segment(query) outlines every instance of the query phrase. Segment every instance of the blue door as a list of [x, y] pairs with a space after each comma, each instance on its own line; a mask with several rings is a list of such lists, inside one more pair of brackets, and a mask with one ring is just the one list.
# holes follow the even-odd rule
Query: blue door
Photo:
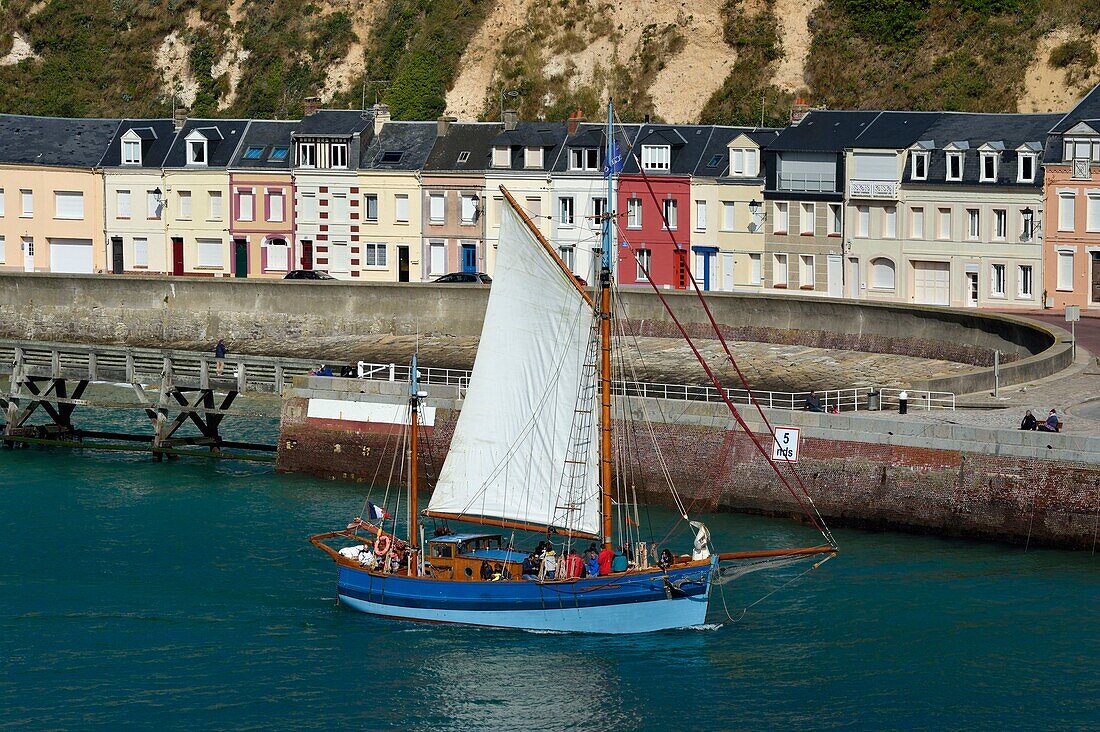
[[462, 244], [462, 272], [473, 273], [478, 272], [477, 263], [477, 250], [476, 245]]

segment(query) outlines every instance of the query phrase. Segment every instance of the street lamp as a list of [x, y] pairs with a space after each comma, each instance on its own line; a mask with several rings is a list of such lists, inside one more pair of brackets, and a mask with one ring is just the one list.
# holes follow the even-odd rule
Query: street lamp
[[1022, 240], [1027, 241], [1031, 240], [1033, 233], [1033, 220], [1034, 212], [1030, 207], [1026, 207], [1021, 212], [1023, 219], [1023, 223]]

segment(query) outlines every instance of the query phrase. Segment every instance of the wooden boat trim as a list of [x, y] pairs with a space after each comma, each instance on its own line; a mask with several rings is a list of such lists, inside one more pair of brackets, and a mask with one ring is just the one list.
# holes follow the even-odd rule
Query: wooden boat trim
[[824, 554], [837, 554], [839, 549], [830, 545], [821, 545], [823, 546], [795, 548], [719, 553], [718, 557], [720, 561], [743, 559], [775, 557]]
[[584, 538], [598, 540], [599, 535], [591, 533], [577, 531], [537, 524], [485, 517], [471, 517], [455, 514], [425, 510], [422, 515], [433, 518], [460, 521], [469, 523], [530, 531], [537, 533], [542, 533], [553, 527], [554, 534], [571, 538]]

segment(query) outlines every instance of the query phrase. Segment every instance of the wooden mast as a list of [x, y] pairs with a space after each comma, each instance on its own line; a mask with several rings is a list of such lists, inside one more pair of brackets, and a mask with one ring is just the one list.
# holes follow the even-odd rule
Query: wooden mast
[[611, 327], [612, 321], [611, 286], [614, 245], [615, 206], [614, 201], [614, 175], [617, 171], [617, 157], [613, 134], [613, 104], [609, 99], [605, 145], [605, 172], [607, 180], [607, 195], [601, 257], [599, 315], [601, 350], [599, 379], [601, 398], [600, 427], [600, 474], [603, 545], [605, 549], [613, 549], [612, 534], [612, 437], [611, 410]]
[[417, 376], [417, 358], [413, 355], [410, 377], [410, 437], [409, 446], [410, 454], [409, 461], [410, 469], [408, 486], [409, 490], [408, 503], [408, 544], [415, 550], [419, 545], [417, 526], [418, 502], [418, 414], [419, 390]]

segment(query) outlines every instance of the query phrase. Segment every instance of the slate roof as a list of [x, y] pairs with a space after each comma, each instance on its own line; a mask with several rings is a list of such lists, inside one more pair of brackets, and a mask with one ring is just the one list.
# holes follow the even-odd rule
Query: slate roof
[[[1050, 127], [1061, 117], [1056, 114], [1010, 114], [942, 113], [938, 121], [926, 129], [919, 137], [934, 144], [930, 154], [927, 181], [911, 181], [911, 165], [906, 164], [902, 182], [910, 187], [933, 187], [970, 185], [1041, 186], [1043, 170], [1038, 164], [1034, 184], [1018, 184], [1018, 148], [1027, 143], [1043, 142]], [[996, 183], [980, 182], [980, 147], [988, 143], [1003, 143]], [[964, 153], [963, 176], [961, 181], [946, 181], [947, 155], [944, 148], [953, 142], [966, 144], [967, 148]]]
[[[704, 149], [698, 160], [694, 175], [704, 177], [724, 178], [729, 172], [729, 159], [728, 146], [731, 141], [743, 135], [755, 142], [762, 150], [777, 137], [779, 130], [767, 128], [755, 128], [714, 126], [708, 145]], [[758, 183], [763, 177], [763, 165], [760, 169], [761, 175], [755, 178], [735, 178], [732, 182], [743, 182]]]
[[[124, 119], [121, 123], [106, 149], [101, 162], [102, 167], [116, 167], [138, 169], [159, 169], [175, 139], [176, 133], [172, 119]], [[137, 133], [142, 141], [141, 165], [121, 165], [121, 137], [132, 129]]]
[[[464, 123], [452, 122], [446, 135], [437, 138], [432, 150], [425, 162], [424, 169], [429, 171], [468, 172], [483, 172], [490, 168], [492, 141], [504, 130], [500, 123]], [[463, 152], [469, 153], [465, 163], [459, 163], [458, 159]]]
[[852, 139], [851, 148], [863, 148], [899, 150], [906, 149], [920, 140], [927, 139], [926, 130], [940, 120], [942, 113], [938, 112], [904, 111], [882, 111]]
[[1096, 84], [1068, 113], [1059, 116], [1049, 130], [1049, 134], [1061, 134], [1081, 121], [1100, 119], [1100, 84]]
[[0, 163], [60, 166], [82, 168], [98, 167], [110, 142], [120, 123], [119, 119], [77, 119], [15, 115], [0, 115]]
[[768, 147], [769, 151], [840, 152], [856, 145], [855, 140], [874, 120], [881, 113], [876, 111], [847, 111], [811, 110], [798, 125], [783, 129], [777, 137]]
[[[602, 165], [606, 143], [606, 124], [592, 123], [580, 123], [573, 135], [565, 138], [551, 169], [555, 172], [569, 172], [569, 161], [568, 148], [598, 148], [601, 152], [600, 157]], [[633, 142], [641, 126], [636, 124], [617, 125], [615, 127], [615, 136], [621, 151], [626, 152]], [[590, 174], [602, 174], [602, 171], [584, 171]]]
[[670, 145], [670, 166], [668, 171], [646, 170], [647, 176], [677, 175], [688, 176], [693, 174], [704, 152], [708, 147], [713, 130], [713, 126], [691, 125], [646, 124], [642, 126], [624, 163], [622, 175], [640, 174], [639, 166], [643, 146], [649, 144]]
[[360, 110], [319, 110], [313, 114], [305, 117], [298, 123], [294, 133], [295, 137], [304, 136], [352, 136], [374, 126], [372, 112]]
[[[511, 147], [511, 164], [510, 169], [518, 171], [529, 171], [534, 169], [525, 166], [525, 148], [543, 148], [543, 164], [538, 170], [546, 171], [552, 169], [562, 145], [567, 137], [567, 128], [565, 123], [555, 122], [518, 122], [515, 129], [502, 131], [491, 143], [491, 147], [507, 146]], [[504, 170], [494, 166], [494, 170]]]
[[[298, 125], [297, 121], [267, 121], [261, 120], [250, 123], [239, 146], [230, 163], [230, 167], [238, 168], [289, 171], [292, 158], [292, 134]], [[272, 159], [271, 155], [275, 148], [286, 148], [286, 155], [281, 159]], [[246, 158], [246, 153], [251, 148], [261, 148], [259, 158]]]
[[437, 124], [433, 122], [388, 122], [383, 125], [380, 133], [372, 138], [369, 144], [364, 146], [361, 156], [360, 170], [394, 170], [409, 171], [420, 170], [424, 165], [436, 142], [437, 136]]
[[[226, 168], [232, 159], [249, 124], [249, 120], [190, 119], [179, 132], [165, 159], [164, 168], [180, 168], [189, 167], [197, 169]], [[208, 137], [207, 153], [209, 157], [205, 166], [186, 166], [186, 137], [196, 130], [202, 130]]]

